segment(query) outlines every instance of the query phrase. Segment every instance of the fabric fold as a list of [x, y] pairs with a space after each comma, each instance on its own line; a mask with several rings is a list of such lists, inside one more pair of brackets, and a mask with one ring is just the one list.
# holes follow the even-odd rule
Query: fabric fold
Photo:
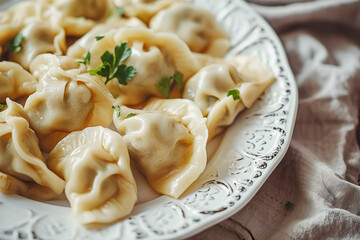
[[359, 148], [360, 72], [360, 1], [350, 0], [338, 1], [334, 0], [324, 1], [271, 1], [251, 0], [251, 6], [267, 20], [279, 35], [287, 54], [290, 65], [295, 77], [299, 92], [298, 114], [291, 144], [284, 158], [252, 200], [241, 210], [229, 219], [193, 237], [192, 239], [208, 239], [216, 233], [221, 233], [220, 239], [360, 239], [360, 152]]

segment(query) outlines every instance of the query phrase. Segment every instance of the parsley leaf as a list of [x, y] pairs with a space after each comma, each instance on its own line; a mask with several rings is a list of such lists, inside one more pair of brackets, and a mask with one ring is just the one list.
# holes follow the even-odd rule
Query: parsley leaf
[[96, 41], [98, 41], [104, 38], [104, 36], [95, 36]]
[[285, 208], [288, 209], [293, 209], [294, 208], [294, 204], [292, 202], [288, 201], [285, 205]]
[[138, 115], [136, 113], [130, 113], [124, 118], [128, 118]]
[[227, 93], [227, 97], [228, 96], [232, 95], [234, 101], [238, 100], [240, 99], [239, 90], [235, 89], [231, 90], [230, 89]]
[[107, 51], [101, 56], [101, 60], [103, 64], [97, 68], [88, 72], [92, 75], [96, 75], [101, 76], [106, 78], [105, 85], [112, 79], [117, 78], [119, 83], [123, 85], [127, 85], [127, 81], [131, 80], [136, 74], [137, 70], [131, 66], [126, 65], [121, 63], [129, 58], [131, 54], [131, 48], [128, 47], [128, 43], [123, 43], [116, 46], [114, 50], [114, 55]]
[[91, 56], [90, 52], [88, 50], [87, 54], [83, 59], [83, 61], [77, 61], [76, 63], [80, 64], [89, 65], [90, 64], [90, 60]]
[[120, 106], [114, 107], [113, 105], [112, 107], [116, 113], [116, 117], [119, 118], [120, 116]]
[[176, 72], [173, 76], [173, 77], [175, 80], [181, 92], [183, 89], [183, 74], [179, 72]]
[[170, 91], [171, 91], [174, 80], [179, 87], [180, 91], [184, 90], [183, 89], [183, 74], [179, 72], [176, 72], [175, 74], [169, 77], [162, 77], [160, 80], [158, 85], [156, 85], [159, 90], [164, 96], [165, 98], [169, 98], [170, 96]]
[[163, 96], [164, 94], [165, 98], [169, 98], [171, 87], [171, 77], [162, 77], [160, 80], [158, 85], [157, 86], [157, 87], [162, 94]]
[[116, 46], [115, 49], [115, 65], [118, 65], [119, 63], [124, 61], [130, 57], [131, 53], [131, 48], [128, 47], [128, 43], [123, 43], [121, 44]]
[[21, 44], [24, 38], [24, 36], [20, 33], [18, 34], [12, 39], [8, 42], [7, 41], [6, 46], [8, 50], [16, 53], [21, 51], [22, 47]]
[[115, 14], [120, 18], [122, 18], [124, 13], [124, 8], [120, 6], [115, 6], [115, 7], [111, 9], [109, 13], [109, 17]]
[[6, 105], [1, 104], [0, 105], [0, 112], [4, 107]]
[[136, 69], [131, 66], [126, 66], [125, 64], [121, 64], [118, 69], [118, 70], [114, 75], [115, 78], [117, 78], [119, 83], [123, 85], [127, 85], [127, 81], [132, 79], [135, 75], [137, 71], [136, 70]]

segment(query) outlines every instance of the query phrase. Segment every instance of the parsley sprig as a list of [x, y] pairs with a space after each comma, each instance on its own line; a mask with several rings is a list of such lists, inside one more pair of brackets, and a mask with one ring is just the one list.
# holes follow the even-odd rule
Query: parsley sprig
[[95, 36], [96, 41], [98, 41], [104, 38], [104, 36]]
[[112, 79], [117, 78], [119, 83], [123, 85], [127, 85], [127, 81], [132, 79], [136, 75], [137, 70], [131, 66], [128, 66], [122, 63], [130, 57], [131, 53], [131, 48], [128, 47], [128, 43], [123, 43], [116, 46], [115, 45], [114, 54], [111, 54], [108, 50], [101, 56], [101, 60], [103, 64], [97, 68], [89, 71], [90, 75], [94, 75], [101, 76], [106, 78], [105, 85]]
[[0, 105], [0, 112], [4, 107], [6, 105], [1, 104]]
[[20, 33], [18, 34], [12, 39], [8, 42], [7, 41], [6, 46], [8, 50], [16, 53], [21, 51], [22, 47], [21, 44], [24, 39], [24, 36]]
[[240, 99], [239, 90], [237, 89], [232, 89], [234, 90], [230, 90], [227, 92], [227, 96], [232, 96], [234, 101], [238, 100]]
[[183, 89], [183, 74], [179, 72], [176, 72], [175, 74], [169, 77], [162, 77], [160, 80], [158, 85], [156, 85], [159, 90], [164, 96], [165, 98], [169, 98], [171, 89], [172, 89], [173, 84], [174, 80], [179, 87], [180, 91], [184, 90]]
[[129, 113], [125, 118], [125, 119], [128, 118], [138, 115], [135, 113]]

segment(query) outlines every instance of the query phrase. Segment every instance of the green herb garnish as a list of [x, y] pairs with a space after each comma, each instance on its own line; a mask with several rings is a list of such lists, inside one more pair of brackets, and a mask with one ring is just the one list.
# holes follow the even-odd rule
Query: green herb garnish
[[88, 50], [87, 54], [83, 59], [83, 61], [77, 61], [78, 64], [90, 65], [90, 61], [91, 55], [89, 51]]
[[157, 87], [161, 93], [166, 97], [164, 98], [169, 98], [171, 87], [171, 78], [169, 77], [165, 77], [161, 78], [158, 85], [157, 86]]
[[112, 106], [112, 107], [116, 113], [116, 117], [119, 118], [120, 116], [120, 107], [118, 106], [116, 107]]
[[175, 74], [169, 77], [162, 77], [160, 80], [158, 85], [156, 85], [159, 90], [165, 97], [165, 98], [169, 98], [170, 96], [170, 91], [171, 91], [174, 80], [179, 87], [180, 91], [184, 90], [183, 89], [183, 74], [179, 73], [181, 72], [176, 72]]
[[97, 68], [89, 71], [90, 74], [99, 76], [106, 77], [105, 85], [112, 79], [117, 78], [119, 83], [123, 85], [127, 85], [127, 81], [132, 79], [135, 75], [137, 71], [131, 66], [126, 65], [121, 63], [130, 57], [131, 53], [131, 48], [128, 47], [128, 43], [123, 43], [116, 46], [114, 50], [115, 56], [108, 51], [106, 51], [101, 57], [101, 59], [103, 64]]
[[122, 18], [124, 13], [124, 8], [120, 6], [115, 6], [115, 7], [111, 9], [109, 13], [109, 17], [115, 14], [120, 18]]
[[183, 74], [179, 72], [176, 72], [173, 76], [173, 77], [175, 80], [178, 86], [180, 91], [184, 90], [183, 89]]
[[227, 97], [228, 96], [232, 95], [234, 101], [238, 100], [240, 99], [239, 90], [235, 89], [231, 90], [230, 89], [227, 93]]
[[95, 36], [96, 41], [98, 41], [104, 38], [104, 36]]
[[130, 113], [124, 118], [128, 118], [138, 115], [136, 113]]
[[0, 105], [0, 112], [4, 107], [6, 105], [1, 104]]
[[8, 42], [7, 41], [6, 46], [8, 50], [16, 53], [21, 51], [22, 47], [21, 44], [24, 38], [24, 36], [20, 33], [18, 34], [12, 39]]
[[293, 209], [294, 208], [294, 204], [292, 202], [288, 201], [285, 205], [285, 208], [288, 209]]

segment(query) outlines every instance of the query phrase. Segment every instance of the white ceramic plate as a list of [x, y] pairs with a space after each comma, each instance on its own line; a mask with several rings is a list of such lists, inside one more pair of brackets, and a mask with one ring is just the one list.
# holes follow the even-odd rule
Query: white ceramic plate
[[[213, 12], [218, 20], [228, 31], [231, 35], [232, 47], [228, 55], [245, 54], [255, 56], [270, 67], [276, 77], [276, 81], [257, 102], [252, 108], [240, 114], [234, 123], [217, 143], [210, 145], [217, 148], [209, 162], [209, 168], [215, 168], [215, 174], [208, 169], [200, 180], [201, 185], [195, 185], [194, 191], [178, 200], [163, 196], [148, 202], [136, 205], [131, 217], [99, 231], [90, 231], [80, 226], [72, 220], [69, 207], [34, 201], [17, 196], [0, 194], [0, 239], [107, 239], [166, 239], [185, 238], [195, 234], [233, 215], [247, 204], [259, 189], [279, 163], [286, 152], [290, 142], [295, 120], [298, 100], [296, 84], [287, 62], [282, 45], [271, 27], [244, 2], [240, 0], [191, 0], [193, 4], [201, 6]], [[0, 2], [0, 8], [8, 7], [10, 1]]]

